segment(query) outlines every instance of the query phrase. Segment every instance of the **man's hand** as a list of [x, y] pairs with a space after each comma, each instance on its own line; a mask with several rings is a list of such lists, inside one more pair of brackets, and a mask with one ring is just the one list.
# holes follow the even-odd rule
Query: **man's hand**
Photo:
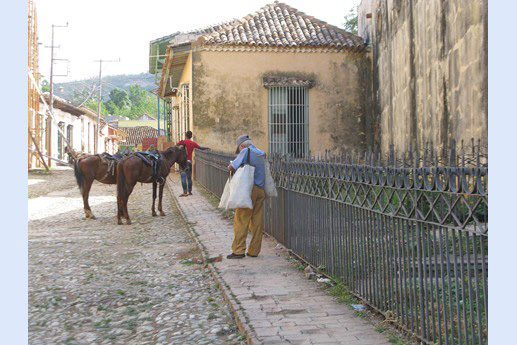
[[235, 171], [235, 170], [231, 164], [229, 164], [227, 168], [228, 168], [228, 170], [232, 175]]

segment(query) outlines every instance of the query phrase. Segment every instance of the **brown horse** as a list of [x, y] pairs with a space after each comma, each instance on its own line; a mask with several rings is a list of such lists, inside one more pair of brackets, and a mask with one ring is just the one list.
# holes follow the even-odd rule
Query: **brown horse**
[[155, 204], [157, 184], [160, 183], [159, 192], [159, 196], [158, 209], [161, 216], [165, 216], [162, 207], [162, 197], [166, 179], [173, 164], [178, 163], [182, 169], [187, 165], [187, 154], [186, 149], [182, 146], [173, 146], [164, 151], [160, 151], [159, 175], [158, 179], [153, 179], [153, 172], [150, 166], [145, 164], [143, 160], [137, 156], [133, 155], [124, 158], [117, 164], [117, 215], [118, 225], [122, 224], [122, 216], [126, 218], [127, 224], [131, 224], [128, 212], [127, 205], [129, 197], [132, 192], [134, 187], [137, 182], [146, 183], [153, 183], [153, 193], [152, 216], [156, 216], [155, 208]]
[[[101, 155], [91, 155], [85, 154], [76, 159], [74, 163], [73, 163], [76, 180], [80, 190], [83, 200], [85, 216], [87, 218], [95, 219], [88, 202], [89, 193], [94, 180], [98, 181], [105, 184], [116, 184], [116, 175], [115, 171], [106, 160], [101, 158]], [[115, 155], [116, 158], [122, 158], [122, 155]]]

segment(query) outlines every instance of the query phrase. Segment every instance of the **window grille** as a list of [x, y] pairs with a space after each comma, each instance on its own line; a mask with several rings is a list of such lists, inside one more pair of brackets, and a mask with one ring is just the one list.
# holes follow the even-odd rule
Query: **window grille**
[[172, 131], [172, 101], [169, 99], [165, 99], [164, 102], [164, 106], [165, 126], [166, 126], [165, 130], [168, 142], [169, 141], [171, 141]]
[[85, 152], [85, 142], [84, 137], [85, 139], [84, 130], [85, 130], [84, 125], [84, 118], [82, 118], [81, 121], [81, 152]]
[[58, 126], [60, 130], [58, 130], [58, 159], [63, 159], [64, 157], [64, 139], [62, 133], [65, 129], [65, 125], [64, 122], [60, 122], [59, 121]]
[[183, 84], [181, 88], [181, 123], [181, 136], [183, 137], [184, 133], [189, 130], [190, 130], [190, 118], [189, 95], [189, 84]]
[[73, 147], [73, 125], [68, 125], [67, 128], [67, 133], [66, 131], [67, 139], [68, 143]]
[[308, 103], [308, 87], [292, 86], [273, 86], [268, 88], [269, 96], [269, 109], [268, 113], [269, 133], [269, 153], [275, 153], [292, 156], [298, 158], [303, 157], [307, 157], [309, 153], [309, 126], [308, 118], [309, 114]]
[[175, 130], [176, 136], [176, 141], [180, 141], [182, 138], [180, 127], [180, 113], [179, 106], [175, 106], [174, 111], [176, 122], [176, 126]]

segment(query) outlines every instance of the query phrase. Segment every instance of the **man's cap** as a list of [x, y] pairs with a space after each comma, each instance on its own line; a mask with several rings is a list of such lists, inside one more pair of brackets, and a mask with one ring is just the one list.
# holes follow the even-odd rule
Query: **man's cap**
[[250, 135], [245, 134], [238, 137], [236, 141], [237, 148], [236, 149], [236, 154], [240, 153], [239, 152], [239, 146], [244, 142], [252, 139], [248, 136]]

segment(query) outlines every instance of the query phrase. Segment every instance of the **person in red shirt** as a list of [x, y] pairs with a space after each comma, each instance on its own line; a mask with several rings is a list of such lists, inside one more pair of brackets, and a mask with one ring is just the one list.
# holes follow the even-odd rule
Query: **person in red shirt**
[[194, 149], [206, 150], [210, 149], [207, 147], [203, 147], [197, 144], [195, 141], [191, 140], [193, 134], [190, 130], [185, 133], [185, 139], [180, 141], [175, 144], [178, 145], [183, 145], [186, 147], [188, 158], [187, 156], [188, 161], [185, 169], [180, 171], [182, 187], [183, 189], [183, 194], [180, 195], [180, 197], [184, 197], [192, 194], [192, 156]]

